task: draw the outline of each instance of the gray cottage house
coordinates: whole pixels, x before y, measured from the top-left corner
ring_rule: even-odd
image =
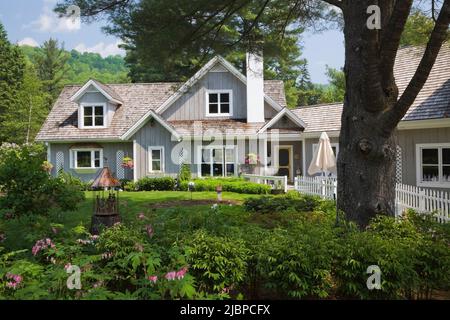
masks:
[[[135,180],[149,176],[177,176],[182,163],[190,164],[193,174],[198,177],[236,176],[243,172],[287,176],[290,182],[297,175],[305,175],[321,133],[325,131],[331,138],[335,153],[339,152],[338,141],[343,104],[320,105],[287,109],[283,81],[263,80],[263,60],[255,55],[247,54],[247,77],[220,56],[215,57],[185,83],[116,84],[107,85],[95,80],[88,81],[84,86],[65,86],[36,139],[47,144],[49,161],[54,165],[53,174],[63,169],[87,181],[92,180],[103,166],[108,165],[118,178]],[[450,188],[450,48],[445,47],[441,52],[426,84],[408,113],[398,127],[397,168],[397,179],[406,184],[439,188]],[[400,49],[397,57],[395,73],[400,92],[404,89],[419,63],[423,49],[417,48]],[[124,158],[133,158],[134,168],[123,168]]]

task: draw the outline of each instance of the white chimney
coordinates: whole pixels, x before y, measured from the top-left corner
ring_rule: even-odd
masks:
[[[265,122],[264,109],[264,70],[263,59],[262,55],[260,55],[253,53],[247,53],[247,64],[246,62],[247,68],[247,123],[260,123]]]

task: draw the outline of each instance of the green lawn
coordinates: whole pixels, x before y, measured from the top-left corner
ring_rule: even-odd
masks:
[[[53,212],[47,217],[22,217],[17,219],[4,222],[4,228],[8,237],[4,243],[7,248],[13,250],[28,248],[33,245],[35,240],[48,235],[48,227],[49,223],[63,224],[66,229],[70,229],[80,225],[82,225],[89,229],[91,222],[93,192],[86,192],[86,200],[80,204],[77,210],[73,212]],[[167,211],[169,207],[178,207],[187,213],[192,212],[204,211],[210,210],[211,205],[199,205],[193,206],[181,205],[176,201],[191,201],[191,192],[160,192],[156,191],[154,192],[121,192],[119,195],[121,216],[125,222],[135,219],[138,214],[142,212],[147,214],[151,212],[155,213]],[[258,195],[251,195],[223,192],[223,201],[241,202],[250,197],[258,197]],[[192,195],[192,201],[209,200],[213,201],[217,199],[217,194],[214,192],[194,192]],[[151,208],[160,204],[165,204],[166,208],[156,209]]]

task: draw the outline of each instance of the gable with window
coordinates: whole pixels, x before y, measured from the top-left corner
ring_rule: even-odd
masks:
[[[82,123],[81,128],[102,128],[106,127],[106,104],[82,104],[80,112],[81,112],[81,119]]]
[[[206,115],[211,117],[215,117],[232,116],[233,114],[232,94],[232,90],[209,90],[206,94]]]
[[[103,149],[79,148],[81,149],[70,149],[70,161],[72,169],[98,169],[103,167]]]
[[[149,153],[148,151],[149,157],[149,172],[152,173],[161,173],[165,172],[164,148],[165,147],[149,147]]]
[[[416,146],[417,164],[417,179],[418,185],[436,187],[450,187],[450,146],[449,142],[444,144],[422,144]]]

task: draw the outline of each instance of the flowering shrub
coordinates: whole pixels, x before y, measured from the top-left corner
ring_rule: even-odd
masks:
[[[7,273],[6,278],[7,278],[7,282],[6,285],[8,288],[17,289],[18,285],[19,287],[23,279],[22,276],[9,273]]]
[[[38,240],[35,244],[32,249],[32,253],[35,257],[40,251],[50,248],[55,248],[55,246],[51,239],[49,238],[45,238],[47,239]]]
[[[20,146],[8,144],[3,144],[0,148],[0,188],[4,191],[6,195],[0,199],[0,207],[11,209],[16,216],[28,214],[47,214],[51,208],[58,207],[65,211],[74,210],[79,203],[84,199],[84,194],[79,185],[72,180],[67,180],[65,176],[52,177],[48,173],[48,164],[43,163],[47,153],[42,145],[26,145]]]

